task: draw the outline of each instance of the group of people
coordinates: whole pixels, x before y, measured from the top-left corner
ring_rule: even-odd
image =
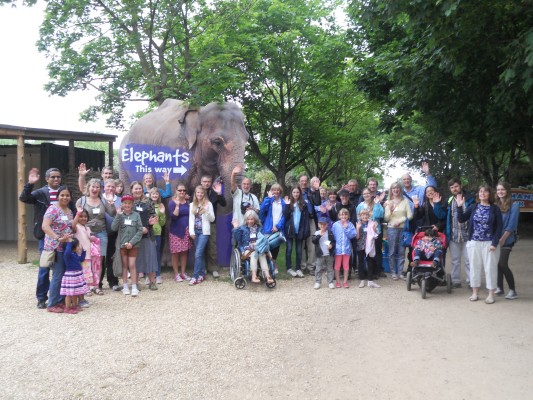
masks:
[[[244,170],[236,166],[231,175],[231,190],[233,201],[233,240],[244,256],[250,258],[251,282],[259,282],[257,270],[260,265],[266,282],[273,281],[265,256],[272,258],[277,274],[279,247],[273,248],[266,254],[255,247],[260,236],[282,234],[286,241],[285,265],[289,276],[303,277],[306,270],[315,277],[314,288],[320,289],[325,271],[329,288],[349,288],[349,275],[357,273],[360,287],[380,288],[376,280],[384,276],[382,255],[385,237],[387,241],[391,279],[398,280],[404,278],[405,253],[408,246],[408,269],[431,250],[443,264],[448,250],[451,257],[451,275],[454,288],[462,287],[462,260],[467,282],[472,288],[471,302],[478,300],[483,268],[489,293],[484,302],[492,305],[496,296],[504,294],[503,278],[510,287],[506,299],[517,299],[514,277],[507,262],[515,241],[519,210],[517,203],[513,203],[509,183],[499,183],[494,194],[492,188],[484,185],[479,188],[476,198],[467,194],[458,178],[448,182],[451,195],[447,201],[443,200],[426,162],[421,167],[427,179],[427,185],[412,187],[412,177],[407,173],[387,191],[378,192],[378,180],[370,178],[361,193],[356,180],[351,180],[338,191],[321,187],[319,179],[302,175],[287,196],[283,196],[281,184],[273,184],[261,203],[251,191],[252,181],[244,176],[239,187],[237,182]],[[218,206],[226,206],[222,183],[209,176],[202,177],[200,186],[189,188],[178,182],[173,193],[168,174],[164,174],[165,190],[155,186],[155,177],[148,172],[141,182],[132,182],[128,192],[120,181],[113,179],[113,169],[105,167],[101,179],[86,180],[88,169],[81,163],[78,184],[83,195],[75,202],[68,187],[61,185],[61,172],[54,167],[45,172],[45,187],[34,190],[33,186],[39,181],[39,170],[32,169],[20,197],[21,201],[35,206],[34,231],[41,252],[55,252],[55,257],[51,267],[40,265],[36,293],[37,307],[58,313],[76,313],[90,305],[85,295],[103,295],[102,284],[105,274],[110,288],[132,296],[139,295],[138,278],[144,278],[147,287],[154,291],[161,282],[161,256],[163,244],[167,241],[171,256],[174,280],[193,286],[205,281],[208,268],[214,277],[219,276],[216,254],[216,214]],[[428,240],[413,249],[402,241],[404,231],[412,232],[418,227],[429,227]],[[448,248],[435,247],[432,232],[446,233]],[[194,247],[194,269],[191,277],[186,272],[188,254]],[[163,199],[169,199],[167,211]]]

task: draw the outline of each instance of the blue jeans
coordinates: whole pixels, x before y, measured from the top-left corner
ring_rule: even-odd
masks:
[[[160,277],[161,273],[161,236],[154,236],[156,245],[157,265],[156,277]]]
[[[195,245],[195,251],[194,274],[194,278],[198,279],[199,276],[205,276],[206,267],[205,250],[207,246],[209,239],[209,235],[200,234],[196,234],[194,239]]]
[[[63,252],[56,251],[56,262],[51,266],[52,274],[52,279],[50,283],[49,296],[48,307],[52,307],[58,304],[63,302],[64,297],[60,295],[61,282],[65,271],[65,265],[63,257]]]
[[[387,230],[387,238],[389,246],[389,262],[390,266],[391,274],[396,275],[400,275],[403,270],[405,259],[405,247],[401,245],[401,237],[403,228],[393,228],[389,227]]]
[[[292,238],[287,238],[286,245],[286,264],[287,270],[292,268],[292,251],[293,241],[295,242],[296,254],[296,270],[301,269],[302,249],[303,240]]]
[[[46,301],[48,298],[48,293],[50,285],[49,275],[50,273],[50,268],[39,267],[38,272],[38,278],[36,290],[36,296],[38,301]],[[43,250],[44,246],[44,238],[39,241],[39,254],[41,254]]]

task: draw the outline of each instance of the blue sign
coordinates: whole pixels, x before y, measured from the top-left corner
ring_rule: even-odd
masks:
[[[172,179],[181,178],[185,178],[191,168],[194,153],[182,148],[173,148],[165,146],[155,146],[151,145],[130,143],[123,148],[119,156],[123,169],[129,172],[130,181],[138,180],[142,181],[144,174],[149,172],[153,174],[157,177],[161,176],[166,172],[170,174]]]

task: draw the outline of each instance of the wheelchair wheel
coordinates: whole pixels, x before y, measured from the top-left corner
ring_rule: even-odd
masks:
[[[412,279],[412,272],[408,272],[406,276],[406,285],[407,291],[411,291]]]
[[[230,263],[230,278],[231,278],[234,283],[236,280],[240,275],[241,266],[240,253],[238,249],[234,249],[231,256]]]
[[[446,289],[448,294],[452,293],[452,285],[451,274],[447,273],[449,274],[446,274]]]
[[[238,277],[234,282],[235,287],[238,289],[244,289],[246,286],[246,280],[242,277]]]
[[[271,283],[267,283],[269,282],[265,281],[267,288],[272,289],[276,287],[276,281],[273,277],[273,282]]]
[[[426,287],[427,283],[426,279],[422,279],[421,282],[421,295],[422,299],[425,299],[426,297]]]

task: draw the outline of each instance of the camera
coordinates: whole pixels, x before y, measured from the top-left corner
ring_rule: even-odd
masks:
[[[244,215],[246,213],[247,209],[251,207],[251,203],[249,202],[241,202],[241,213]]]

